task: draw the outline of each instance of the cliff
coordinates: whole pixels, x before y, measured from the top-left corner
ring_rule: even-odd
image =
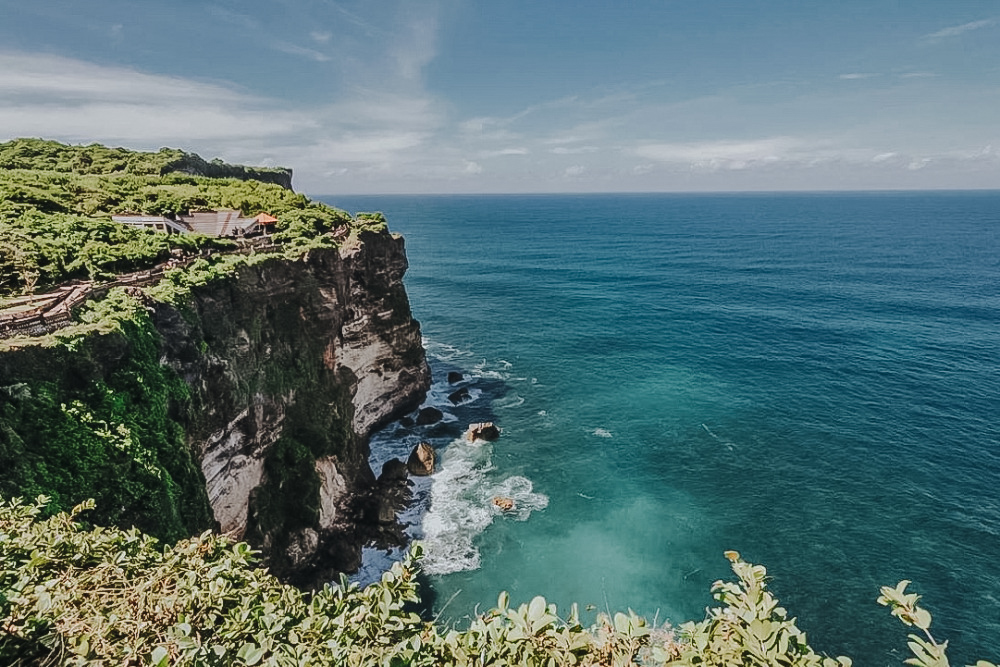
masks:
[[[302,576],[325,565],[341,571],[357,568],[361,535],[368,533],[365,525],[377,521],[377,512],[368,511],[375,480],[368,464],[367,436],[386,421],[419,405],[429,386],[429,371],[424,358],[418,323],[411,317],[402,279],[407,266],[401,238],[368,232],[340,249],[313,249],[297,262],[273,261],[241,269],[236,279],[195,289],[188,314],[160,304],[152,317],[164,340],[162,362],[176,371],[192,391],[191,421],[186,430],[188,443],[197,453],[212,510],[221,530],[264,549],[276,571]]]
[[[136,315],[119,330],[68,338],[55,345],[30,345],[0,354],[0,492],[8,496],[47,492],[63,510],[91,495],[97,498],[97,521],[138,526],[168,540],[212,525],[261,549],[270,568],[288,580],[304,582],[358,566],[361,544],[379,535],[386,502],[368,464],[368,435],[378,426],[420,404],[431,381],[417,323],[412,317],[402,281],[407,266],[402,238],[370,230],[349,238],[340,247],[312,248],[296,260],[279,255],[238,267],[234,274],[193,287],[179,305],[158,301],[135,289]]]
[[[232,178],[245,181],[250,180],[277,185],[287,190],[292,190],[292,170],[284,167],[266,168],[229,164],[217,159],[208,162],[196,154],[183,152],[180,156],[164,164],[159,171],[162,176],[171,173],[180,173],[211,178]]]

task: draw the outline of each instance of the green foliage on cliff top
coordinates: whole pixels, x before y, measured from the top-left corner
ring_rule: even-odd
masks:
[[[151,154],[101,146],[71,146],[43,140],[22,139],[0,144],[0,296],[31,293],[75,278],[101,280],[116,273],[144,269],[169,259],[171,249],[186,251],[224,247],[227,242],[190,235],[170,235],[122,226],[109,220],[112,214],[129,212],[164,216],[201,209],[239,209],[246,217],[265,212],[277,217],[275,240],[307,247],[317,243],[333,230],[347,225],[355,229],[384,228],[384,217],[353,220],[347,213],[311,200],[275,182],[286,170],[263,170],[205,161],[197,156],[170,148]]]
[[[145,308],[118,290],[99,304],[103,312],[91,313],[94,323],[84,323],[90,335],[79,335],[52,347],[29,346],[0,355],[0,496],[44,494],[52,498],[51,511],[66,510],[84,498],[96,498],[99,506],[93,517],[101,523],[136,526],[163,539],[176,540],[214,525],[201,471],[186,443],[182,426],[171,412],[188,402],[188,388],[172,370],[159,364],[158,335]]]
[[[255,565],[251,549],[207,532],[168,548],[137,531],[84,527],[76,516],[91,504],[41,520],[45,498],[33,506],[14,501],[0,506],[0,659],[11,665],[63,664],[180,665],[496,665],[650,665],[848,667],[851,659],[823,657],[809,646],[803,633],[767,590],[765,570],[729,554],[737,582],[715,582],[713,596],[723,606],[709,609],[705,621],[683,624],[678,631],[652,626],[633,614],[600,615],[594,625],[584,626],[574,608],[565,618],[540,596],[515,608],[503,592],[496,608],[477,616],[466,630],[448,629],[423,620],[413,611],[419,599],[415,576],[419,550],[364,590],[346,582],[308,594],[284,585]],[[884,587],[879,601],[892,607],[893,614],[926,634],[909,636],[914,656],[905,662],[918,667],[947,667],[946,644],[938,644],[929,634],[930,616],[902,581],[896,588]],[[976,667],[996,667],[982,660]]]
[[[290,182],[291,171],[283,168],[265,168],[226,164],[220,160],[205,161],[198,155],[171,148],[162,148],[157,152],[143,152],[120,148],[107,147],[99,144],[81,145],[67,145],[55,141],[32,138],[21,138],[0,144],[0,169],[40,170],[82,174],[105,174],[126,173],[144,175],[163,175],[177,172],[217,178],[230,178],[249,179],[278,184]]]

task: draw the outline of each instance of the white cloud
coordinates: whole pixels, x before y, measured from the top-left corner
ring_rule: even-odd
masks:
[[[570,96],[530,105],[511,115],[499,117],[493,116],[484,116],[468,119],[461,124],[463,131],[471,133],[483,133],[494,128],[506,128],[528,117],[544,111],[561,110],[579,104],[579,98],[575,96]]]
[[[86,142],[125,143],[149,147],[170,144],[184,146],[208,140],[218,142],[272,137],[313,126],[306,118],[287,117],[282,121],[279,114],[236,111],[217,106],[205,105],[198,108],[186,108],[148,104],[110,104],[91,102],[72,108],[54,106],[0,107],[0,123],[8,137],[31,136]]]
[[[209,5],[206,10],[216,18],[224,22],[234,26],[243,31],[251,32],[255,32],[259,30],[261,26],[260,22],[256,19],[246,14],[230,10],[218,5]]]
[[[426,138],[425,134],[417,132],[401,132],[380,131],[357,134],[349,133],[336,137],[329,138],[317,143],[317,149],[337,162],[384,163],[391,162],[398,153],[420,146]]]
[[[241,96],[234,91],[217,84],[211,84],[178,77],[146,74],[127,68],[101,66],[57,56],[0,52],[0,101],[9,104],[32,99],[45,102],[70,103],[98,99],[106,101],[134,102],[146,98],[153,103],[168,104],[176,100],[186,103],[196,99],[213,98],[221,102],[232,102]],[[171,91],[169,95],[163,95],[165,90]]]
[[[558,146],[552,149],[551,148],[551,153],[558,155],[571,155],[593,153],[601,150],[596,146],[591,146],[581,146],[572,148],[568,148],[564,146]]]
[[[719,141],[696,143],[658,143],[639,145],[632,150],[635,155],[659,162],[683,164],[698,168],[741,170],[752,166],[799,159],[800,141],[789,137],[776,137],[766,139],[747,141]]]
[[[667,168],[688,170],[695,173],[729,172],[782,170],[786,173],[801,172],[805,169],[834,168],[860,173],[867,166],[884,174],[921,170],[933,163],[943,168],[959,169],[977,164],[986,169],[991,165],[1000,166],[1000,152],[995,151],[989,144],[981,148],[966,150],[955,149],[933,153],[911,150],[884,150],[841,143],[827,139],[813,139],[790,137],[775,137],[749,141],[725,141],[679,144],[643,144],[630,149],[630,153],[656,162]],[[634,173],[641,174],[652,170],[649,164],[632,168]]]
[[[317,50],[302,46],[297,44],[281,41],[275,41],[270,43],[271,48],[280,52],[288,54],[303,57],[318,62],[327,62],[331,61],[331,57]]]
[[[562,135],[545,139],[543,143],[550,145],[555,145],[576,143],[587,140],[585,136],[573,134]],[[568,150],[567,148],[562,150]]]
[[[332,32],[326,31],[320,31],[316,30],[309,33],[311,39],[320,44],[325,44],[329,42],[333,36]]]
[[[490,151],[483,152],[483,158],[506,156],[518,156],[529,155],[530,151],[526,148],[522,147],[513,147]]]
[[[838,78],[844,80],[860,80],[872,78],[880,76],[878,73],[847,73],[843,74],[840,74]]]
[[[473,174],[473,175],[482,173],[483,169],[479,163],[472,161],[465,161],[464,171],[468,174]]]
[[[40,136],[74,140],[132,141],[147,145],[152,143],[267,136],[315,129],[314,120],[301,113],[287,110],[268,100],[251,96],[221,85],[168,76],[146,74],[125,68],[106,67],[54,56],[0,53],[0,129],[9,136]]]
[[[423,70],[437,55],[438,22],[431,8],[414,6],[410,10],[410,14],[405,17],[406,26],[395,35],[388,52],[395,67],[396,74],[406,81],[416,82],[421,79]]]
[[[582,176],[586,171],[586,167],[582,165],[575,165],[568,167],[565,171],[565,175],[572,178]]]
[[[998,23],[996,18],[989,18],[987,19],[974,21],[955,26],[949,27],[924,36],[926,40],[936,41],[951,37],[955,37],[971,31],[994,26]]]

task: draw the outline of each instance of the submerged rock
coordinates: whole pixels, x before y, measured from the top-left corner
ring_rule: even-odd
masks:
[[[383,464],[381,472],[378,478],[378,482],[388,482],[392,481],[405,480],[407,476],[408,468],[407,464],[401,460],[393,458]]]
[[[421,426],[433,424],[442,420],[444,415],[441,410],[433,407],[426,407],[419,410],[416,420],[416,425]]]
[[[492,422],[485,422],[483,423],[475,423],[470,425],[466,433],[466,439],[470,442],[477,440],[493,441],[500,437],[500,429]]]
[[[457,405],[471,397],[470,393],[467,388],[463,387],[452,393],[448,397],[448,399],[452,404]]]
[[[427,476],[433,474],[435,468],[436,456],[436,452],[430,444],[425,442],[420,442],[412,451],[406,463],[406,468],[413,476]]]

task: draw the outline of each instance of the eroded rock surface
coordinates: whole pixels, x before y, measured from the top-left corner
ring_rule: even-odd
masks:
[[[275,259],[237,270],[235,277],[195,289],[188,312],[162,304],[155,305],[154,320],[163,338],[163,359],[188,383],[192,401],[186,412],[188,442],[198,453],[211,507],[221,530],[263,549],[269,565],[277,574],[302,581],[312,572],[343,568],[360,555],[360,541],[371,538],[367,520],[386,520],[386,512],[366,512],[364,496],[378,491],[368,460],[368,437],[374,429],[421,404],[431,383],[417,322],[412,318],[402,279],[407,266],[402,239],[386,233],[365,233],[341,249],[311,250],[299,260]]]
[[[493,422],[483,422],[470,424],[465,434],[467,441],[471,442],[478,440],[492,441],[500,438],[500,430]]]
[[[406,463],[407,469],[410,474],[416,476],[428,476],[434,474],[436,459],[436,453],[433,447],[428,443],[421,441],[412,451]]]

